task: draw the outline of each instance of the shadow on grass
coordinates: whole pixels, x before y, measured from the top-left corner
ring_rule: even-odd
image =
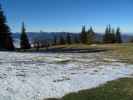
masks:
[[[78,48],[80,49],[76,48],[64,48],[60,47],[62,48],[50,48],[44,51],[44,52],[57,53],[89,53],[98,52],[102,52],[107,51],[107,49],[103,49],[93,48],[86,49],[82,49]]]
[[[47,48],[41,48],[38,50],[35,49],[35,48],[24,50],[20,49],[16,49],[16,52],[35,52],[36,53],[37,52],[44,53],[42,52],[47,53],[89,53],[102,52],[108,51],[110,49],[100,48],[71,48],[60,47],[56,48],[51,48],[45,49]]]

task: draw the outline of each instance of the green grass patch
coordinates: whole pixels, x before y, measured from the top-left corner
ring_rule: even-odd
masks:
[[[123,78],[118,80],[112,81],[111,81],[107,83],[106,84],[99,87],[93,89],[80,91],[76,93],[71,93],[67,95],[66,94],[63,98],[59,99],[47,99],[50,100],[132,100],[133,98],[133,78]]]

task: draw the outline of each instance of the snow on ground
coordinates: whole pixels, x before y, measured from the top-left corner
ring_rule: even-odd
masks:
[[[95,87],[108,81],[123,77],[127,77],[131,74],[133,74],[133,65],[118,62],[117,60],[113,59],[105,58],[102,53],[85,53],[81,54],[76,53],[72,54],[65,54],[61,53],[59,54],[33,53],[18,53],[0,52],[0,100],[43,100],[44,98],[55,97],[61,97],[68,93],[90,88]]]

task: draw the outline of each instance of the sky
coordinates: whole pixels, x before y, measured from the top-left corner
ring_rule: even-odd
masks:
[[[129,33],[133,32],[133,0],[0,0],[0,2],[7,18],[7,21],[10,27],[12,32],[20,32],[21,30],[21,26],[22,22],[25,22],[26,27],[27,31],[34,32],[39,32],[40,30],[46,32],[56,32],[60,31],[75,32],[80,32],[82,27],[82,25],[86,25],[87,30],[91,25],[93,27],[96,32],[104,32],[105,28],[109,23],[113,27],[121,27],[121,31],[124,32],[129,32]]]

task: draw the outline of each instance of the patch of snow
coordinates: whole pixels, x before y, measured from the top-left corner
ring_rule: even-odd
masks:
[[[79,91],[79,90],[92,88],[100,85],[101,84],[105,83],[108,81],[124,77],[130,77],[131,74],[133,74],[133,65],[118,62],[116,61],[118,60],[105,58],[101,53],[93,53],[89,54],[85,53],[64,54],[58,53],[54,54],[38,53],[22,53],[0,52],[0,100],[43,100],[44,98],[55,97],[61,97],[68,93],[73,92]],[[105,60],[109,60],[110,61],[105,61]]]

